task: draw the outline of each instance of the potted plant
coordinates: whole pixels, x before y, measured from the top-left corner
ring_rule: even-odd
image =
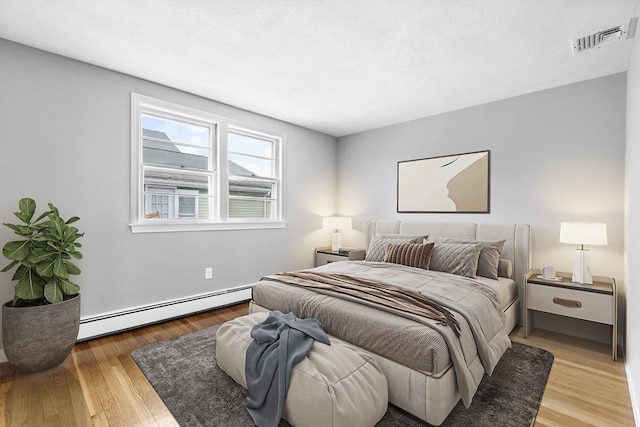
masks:
[[[70,280],[70,276],[80,274],[80,269],[71,259],[81,259],[82,255],[78,250],[82,245],[77,240],[84,235],[72,224],[80,219],[74,216],[65,221],[54,204],[48,203],[49,210],[44,212],[35,219],[36,203],[33,199],[24,198],[19,201],[19,211],[13,214],[20,220],[19,224],[3,223],[22,239],[5,243],[2,253],[11,262],[0,271],[7,272],[16,267],[12,280],[17,281],[14,299],[2,305],[2,321],[3,347],[8,360],[21,372],[38,372],[52,368],[63,362],[75,344],[79,328],[80,312],[79,286]]]

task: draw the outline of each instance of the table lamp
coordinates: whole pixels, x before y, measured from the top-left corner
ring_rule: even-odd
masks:
[[[341,235],[340,230],[345,229],[352,229],[352,222],[351,217],[345,217],[336,216],[332,217],[324,217],[322,229],[332,229],[334,230],[331,248],[332,252],[339,252],[341,245]]]
[[[575,256],[572,281],[581,284],[592,284],[593,281],[589,266],[589,249],[584,245],[607,245],[607,240],[606,223],[576,222],[562,222],[560,232],[560,242],[577,245]]]

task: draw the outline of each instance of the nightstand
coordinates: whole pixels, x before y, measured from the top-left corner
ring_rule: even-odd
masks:
[[[364,260],[365,256],[365,249],[355,249],[343,248],[338,252],[331,251],[331,247],[325,247],[321,248],[316,248],[315,253],[315,267],[334,262],[353,260]]]
[[[526,309],[524,323],[524,335],[526,339],[533,325],[533,311],[540,311],[573,318],[610,325],[612,329],[612,351],[613,361],[617,360],[617,293],[615,279],[607,277],[594,276],[592,285],[575,283],[571,281],[571,273],[557,273],[562,280],[550,280],[538,278],[540,271],[536,269],[527,272],[525,277],[526,281],[524,301]]]

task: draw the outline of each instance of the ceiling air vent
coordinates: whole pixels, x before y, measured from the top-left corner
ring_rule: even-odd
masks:
[[[638,18],[636,17],[630,19],[627,23],[593,33],[589,35],[571,40],[572,54],[576,55],[588,50],[598,49],[603,46],[614,42],[621,41],[633,38]]]

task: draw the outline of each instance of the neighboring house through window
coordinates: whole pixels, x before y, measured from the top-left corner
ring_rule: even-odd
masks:
[[[282,170],[281,157],[283,136],[208,113],[132,93],[132,231],[137,232],[241,228],[283,227],[282,196]]]

